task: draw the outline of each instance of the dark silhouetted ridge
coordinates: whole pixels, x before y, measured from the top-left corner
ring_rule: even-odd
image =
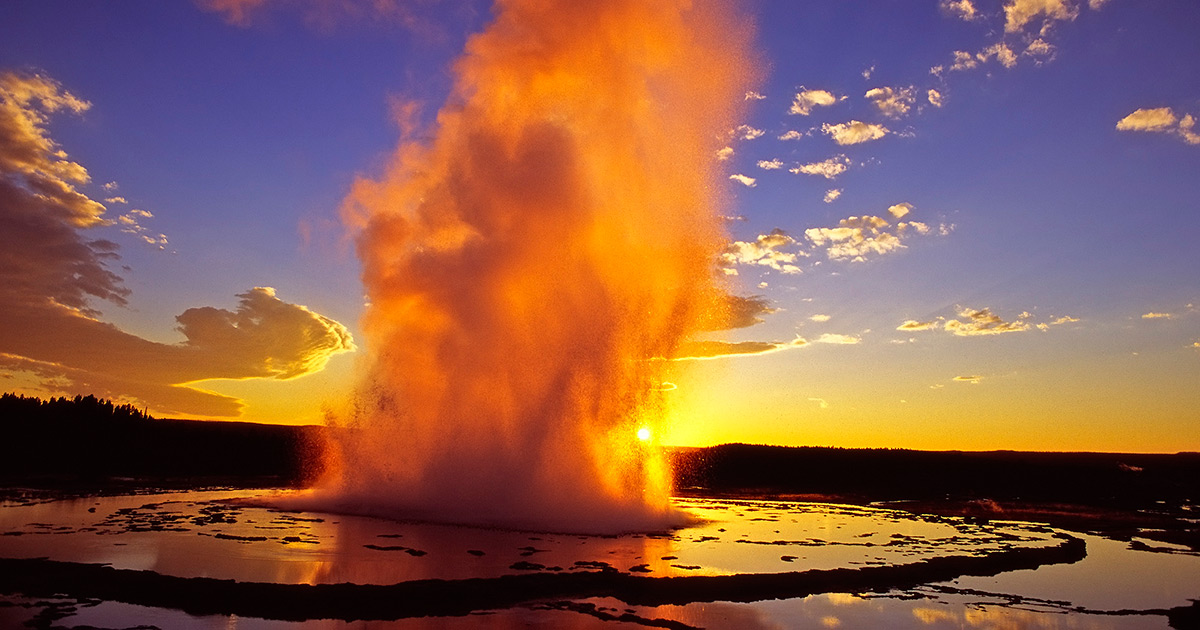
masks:
[[[36,486],[75,486],[106,483],[119,478],[151,482],[181,480],[237,485],[294,485],[310,479],[319,472],[320,448],[324,439],[324,427],[267,425],[250,423],[155,419],[135,407],[89,396],[45,400],[7,393],[0,396],[0,443],[6,445],[0,461],[0,482]]]
[[[1102,505],[1173,503],[1200,500],[1200,453],[1138,454],[993,451],[924,451],[893,449],[856,449],[730,444],[706,448],[674,449],[671,454],[678,488],[720,492],[747,492],[857,496],[880,500],[1007,499],[1029,501],[1056,501]]]

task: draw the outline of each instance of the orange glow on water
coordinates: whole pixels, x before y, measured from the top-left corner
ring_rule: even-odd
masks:
[[[659,453],[632,437],[654,432],[668,416],[668,362],[647,359],[672,355],[720,301],[712,264],[722,244],[717,151],[748,83],[750,28],[723,3],[622,1],[602,2],[510,0],[497,3],[495,23],[471,40],[456,67],[457,85],[428,140],[405,140],[382,179],[358,181],[346,203],[346,221],[354,228],[370,303],[364,321],[372,362],[359,394],[351,437],[339,445],[340,473],[326,489],[344,508],[422,518],[580,531],[656,528],[672,521],[667,468]]]

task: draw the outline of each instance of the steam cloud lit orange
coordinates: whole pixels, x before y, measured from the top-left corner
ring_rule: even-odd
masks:
[[[668,477],[662,460],[636,434],[656,435],[666,413],[665,370],[681,369],[657,358],[674,356],[681,344],[713,322],[713,310],[728,308],[712,272],[725,240],[718,213],[723,179],[714,157],[752,80],[749,24],[722,3],[649,0],[501,0],[490,28],[471,39],[456,66],[456,86],[427,142],[404,140],[382,179],[358,181],[346,202],[345,217],[355,232],[370,304],[363,322],[372,361],[348,435],[339,446],[340,470],[325,491],[340,509],[437,520],[590,532],[662,527],[676,518],[668,504]]]

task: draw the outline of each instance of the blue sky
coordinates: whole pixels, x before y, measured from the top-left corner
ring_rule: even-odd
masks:
[[[756,21],[758,62],[745,73],[762,78],[721,163],[729,174],[753,179],[714,182],[728,190],[730,251],[722,263],[731,293],[763,296],[774,310],[759,324],[722,335],[732,341],[809,342],[772,354],[693,362],[701,385],[680,394],[680,417],[666,440],[694,444],[735,441],[868,446],[1130,450],[1200,450],[1200,262],[1198,206],[1200,138],[1188,121],[1200,114],[1200,6],[1192,2],[1110,0],[820,1],[802,3],[754,2],[744,8]],[[274,299],[342,325],[355,345],[331,341],[305,377],[282,380],[272,369],[224,367],[197,387],[240,400],[240,418],[316,422],[326,401],[348,386],[366,343],[357,323],[365,304],[357,259],[337,211],[356,177],[378,174],[398,143],[397,102],[417,100],[424,125],[430,125],[452,86],[451,64],[470,35],[487,26],[490,8],[483,3],[380,3],[396,11],[376,15],[358,4],[246,2],[247,14],[185,2],[12,2],[0,7],[0,71],[49,79],[91,107],[49,116],[44,133],[91,175],[78,191],[106,203],[105,224],[85,228],[88,235],[120,244],[115,270],[130,291],[124,306],[91,299],[102,321],[163,346],[182,342],[175,317],[201,305],[229,311],[253,287],[274,287]],[[28,393],[73,393],[87,378],[52,374],[49,358],[1,346],[9,382]],[[112,385],[106,394],[130,396],[166,413],[206,416],[148,398]],[[847,167],[831,177],[801,172],[830,159]],[[750,245],[773,230],[783,231],[774,250]],[[839,145],[837,136],[853,131],[870,140]],[[138,231],[118,221],[135,208]],[[874,216],[875,231],[851,220]]]

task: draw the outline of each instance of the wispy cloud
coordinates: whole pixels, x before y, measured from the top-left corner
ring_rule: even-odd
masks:
[[[1148,312],[1140,316],[1142,317],[1140,318],[1149,320],[1154,319],[1170,319],[1174,317],[1173,313],[1157,312]]]
[[[974,384],[979,384],[983,379],[983,377],[978,375],[967,375],[963,376],[957,376],[953,377],[952,381],[956,382]]]
[[[768,300],[761,296],[747,296],[725,295],[714,312],[710,313],[699,329],[706,331],[717,331],[744,328],[756,325],[764,321],[763,316],[773,313],[777,310],[771,307]]]
[[[893,221],[907,216],[914,206],[906,202],[889,206],[888,213],[893,220],[874,215],[853,216],[840,220],[836,226],[810,228],[805,231],[805,238],[817,249],[824,249],[829,259],[862,262],[872,255],[882,255],[905,247],[904,241],[911,236],[931,234],[932,229],[927,223],[913,221]],[[948,226],[942,226],[942,231],[949,231]]]
[[[823,199],[824,203],[831,203],[836,200],[842,195],[843,189],[830,189],[825,192]]]
[[[935,330],[941,327],[944,321],[943,317],[926,321],[908,320],[904,321],[896,330],[907,331],[916,331]]]
[[[765,170],[777,170],[783,168],[784,164],[780,159],[773,159],[771,160],[760,160],[756,163],[758,167]]]
[[[1036,324],[1036,326],[1039,330],[1048,331],[1050,327],[1079,322],[1079,318],[1068,316],[1062,316],[1060,317],[1054,317],[1049,321]]]
[[[987,336],[1028,331],[1035,328],[1046,332],[1051,327],[1081,321],[1077,318],[1069,316],[1053,316],[1047,321],[1035,324],[1032,320],[1033,315],[1026,311],[1019,314],[1013,320],[1006,320],[992,312],[990,308],[958,308],[956,318],[937,317],[927,320],[905,320],[895,330],[906,332],[930,331],[941,330],[960,337]]]
[[[976,57],[981,63],[985,63],[993,59],[993,58],[1006,68],[1011,68],[1016,66],[1017,62],[1017,55],[1005,42],[997,42],[977,53]]]
[[[996,42],[975,53],[958,50],[953,52],[953,60],[949,67],[949,71],[968,71],[994,60],[1006,68],[1012,68],[1016,66],[1018,61],[1018,56],[1006,42]],[[1039,46],[1049,53],[1049,44],[1042,42]],[[934,74],[940,74],[942,70],[941,66],[934,69]]]
[[[857,336],[842,334],[826,333],[814,340],[814,343],[819,343],[839,345],[855,345],[861,343],[861,338]]]
[[[762,136],[765,134],[765,130],[743,124],[734,129],[733,133],[735,137],[745,140],[753,140]]]
[[[1009,0],[1003,5],[1004,31],[998,32],[974,54],[964,50],[954,50],[949,64],[931,67],[931,73],[941,77],[945,71],[966,71],[982,67],[994,60],[1005,68],[1014,68],[1023,57],[1038,65],[1051,61],[1055,55],[1055,46],[1050,40],[1055,25],[1061,22],[1075,20],[1083,6],[1097,11],[1105,4],[1105,0],[1094,0],[1084,3],[1080,0]],[[965,19],[982,21],[990,19],[990,15],[979,11],[975,4],[948,0],[943,0],[941,6],[944,12]]]
[[[958,312],[959,319],[951,319],[945,322],[943,329],[957,336],[986,336],[1027,331],[1032,327],[1028,321],[1028,313],[1022,313],[1016,320],[1006,321],[986,308],[978,309],[965,308]]]
[[[783,230],[775,229],[769,233],[760,235],[753,241],[735,241],[728,246],[721,257],[721,262],[730,269],[735,265],[751,265],[764,266],[786,274],[800,274],[802,269],[796,264],[798,258],[808,255],[799,250],[797,241]]]
[[[888,87],[871,88],[865,94],[865,98],[871,101],[882,114],[890,118],[896,119],[907,115],[915,105],[916,99],[916,88],[911,86],[898,88]]]
[[[197,4],[207,10],[221,15],[228,23],[245,28],[252,26],[274,10],[289,10],[298,12],[307,25],[319,31],[327,31],[343,23],[351,22],[392,26],[399,25],[418,32],[431,32],[430,21],[421,12],[427,3],[403,0],[196,0]]]
[[[830,180],[834,179],[847,170],[852,162],[844,155],[838,155],[823,161],[799,165],[788,170],[795,174],[799,174],[818,175]]]
[[[683,343],[671,360],[678,361],[708,360],[735,357],[759,356],[807,346],[808,342],[800,336],[790,342],[770,342],[752,341],[736,342],[714,341],[694,341]]]
[[[1029,42],[1021,56],[1032,58],[1037,65],[1050,61],[1055,57],[1056,47],[1040,37]]]
[[[122,232],[136,236],[140,240],[161,250],[165,250],[168,240],[166,234],[152,232],[145,226],[145,222],[155,216],[151,212],[140,209],[131,209],[130,211],[119,216],[116,222]]]
[[[965,21],[971,21],[979,19],[980,15],[971,0],[942,0],[939,4],[940,9],[947,14]]]

